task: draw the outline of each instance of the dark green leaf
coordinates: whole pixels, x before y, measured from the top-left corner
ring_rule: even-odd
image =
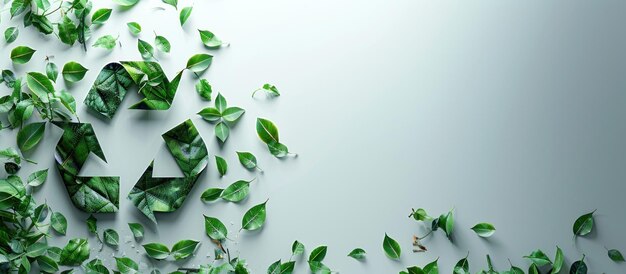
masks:
[[[36,187],[42,185],[46,181],[48,174],[48,169],[45,169],[34,172],[28,176],[27,180],[27,184],[31,186]]]
[[[467,258],[467,257],[464,258],[458,261],[453,270],[453,274],[470,274],[469,269],[469,262]]]
[[[222,199],[233,202],[239,202],[246,198],[249,192],[249,186],[251,181],[239,180],[230,185],[222,192],[221,197]]]
[[[312,251],[309,256],[308,262],[319,262],[323,261],[326,255],[327,251],[327,246],[319,246]]]
[[[240,162],[244,167],[248,169],[252,169],[256,168],[262,171],[258,166],[256,157],[251,153],[249,152],[241,152],[237,151],[238,158]]]
[[[573,232],[575,236],[584,236],[588,234],[592,231],[594,223],[593,215],[595,212],[595,210],[591,212],[578,217],[573,226]]]
[[[100,9],[94,12],[91,19],[93,25],[94,24],[102,24],[108,20],[111,14],[112,10],[113,9],[102,8],[104,9]]]
[[[16,64],[24,64],[28,62],[36,51],[36,50],[26,46],[20,46],[13,48],[10,55],[11,60]]]
[[[180,12],[179,19],[181,27],[182,26],[183,26],[190,16],[192,11],[193,6],[192,8],[191,6],[189,7],[184,7]]]
[[[148,256],[152,258],[157,260],[161,260],[165,259],[169,256],[170,252],[170,251],[167,246],[164,245],[160,243],[150,243],[143,245],[143,246]]]
[[[62,213],[58,212],[54,212],[51,217],[51,225],[54,230],[58,233],[64,235],[66,235],[67,229],[67,221],[65,217]]]
[[[426,274],[437,274],[439,273],[438,264],[438,259],[436,259],[436,260],[427,264],[423,269]]]
[[[212,56],[208,54],[198,54],[194,55],[190,58],[189,59],[185,68],[197,73],[198,73],[203,71],[207,69],[211,64],[213,56]]]
[[[585,256],[583,255],[582,259],[573,263],[570,268],[570,274],[587,274],[588,270],[588,268],[585,262],[584,261]]]
[[[137,263],[131,259],[127,257],[115,257],[116,263],[116,265],[119,271],[124,274],[131,273],[138,273],[139,267]]]
[[[91,234],[96,234],[97,236],[97,219],[92,215],[90,215],[86,221],[87,226],[88,230]]]
[[[68,244],[62,250],[59,263],[62,265],[73,266],[77,266],[89,258],[90,253],[89,244],[86,239],[77,238],[70,240]]]
[[[90,109],[99,113],[108,118],[112,118],[120,105],[127,91],[133,83],[133,81],[122,65],[118,63],[108,63],[98,75],[94,83],[86,97],[84,102]]]
[[[538,249],[539,250],[534,251],[529,255],[523,257],[529,259],[535,264],[540,267],[548,264],[552,264],[551,260],[548,257],[544,252]]]
[[[80,64],[72,61],[65,64],[62,70],[62,74],[64,79],[69,82],[77,82],[83,79],[83,78],[88,70]]]
[[[27,85],[32,93],[38,97],[42,102],[47,103],[49,100],[49,95],[54,94],[54,88],[51,81],[44,75],[40,73],[36,72],[30,72],[26,74]]]
[[[225,159],[221,157],[216,155],[215,157],[217,169],[220,174],[220,176],[224,176],[227,173],[228,165]]]
[[[31,123],[26,125],[18,132],[17,137],[17,142],[18,146],[22,152],[28,151],[32,149],[42,140],[45,130],[46,122],[37,122],[35,123]]]
[[[209,188],[203,192],[201,196],[201,200],[206,203],[209,202],[211,202],[217,200],[221,195],[223,191],[223,189],[219,188]]]
[[[304,253],[305,249],[305,246],[300,242],[296,240],[292,245],[292,255],[295,256],[299,255]]]
[[[15,27],[10,27],[5,30],[4,35],[6,43],[10,43],[14,42],[17,38],[19,34],[19,29],[18,29]]]
[[[205,231],[206,233],[211,239],[220,241],[221,240],[226,239],[228,233],[227,229],[223,223],[218,219],[213,217],[209,217],[205,215],[204,217],[205,223]]]
[[[348,256],[358,260],[364,259],[366,255],[366,253],[364,249],[360,248],[357,248],[353,250],[348,254]]]
[[[400,246],[397,241],[385,234],[385,236],[383,242],[383,249],[388,257],[392,259],[397,259],[399,258],[401,254],[401,250]]]
[[[438,226],[445,232],[447,237],[451,237],[454,227],[454,223],[453,210],[450,210],[447,214],[443,214],[439,217]]]
[[[264,225],[266,218],[266,206],[267,200],[266,202],[254,206],[245,213],[242,220],[242,229],[248,230],[250,231],[260,229]]]
[[[56,82],[59,72],[58,73],[58,68],[56,64],[52,62],[48,62],[46,66],[46,74],[47,76],[51,81]]]
[[[478,224],[477,224],[471,228],[478,236],[482,237],[487,238],[491,236],[495,233],[495,228],[492,224],[488,223],[480,223]]]
[[[625,260],[623,256],[619,250],[615,249],[610,249],[609,251],[608,249],[608,254],[609,258],[615,262],[624,262]]]
[[[119,235],[115,230],[111,229],[106,229],[103,233],[104,242],[113,247],[117,248],[119,245]]]
[[[257,118],[256,125],[256,130],[258,135],[261,140],[267,144],[272,143],[279,143],[279,137],[278,130],[274,123],[269,120],[262,118]]]
[[[215,122],[220,120],[221,118],[221,113],[216,108],[210,107],[208,107],[201,110],[201,111],[196,114],[200,115],[204,120],[211,122]]]
[[[74,23],[69,17],[65,16],[64,16],[62,21],[58,25],[59,35],[59,39],[64,43],[71,46],[72,45],[78,40],[79,36],[79,31],[75,24]]]
[[[190,240],[182,240],[178,242],[172,247],[171,253],[172,253],[175,260],[179,260],[187,258],[193,254],[197,247],[199,243],[198,241]]]
[[[59,269],[57,262],[56,262],[51,258],[47,256],[41,256],[37,257],[37,262],[41,271],[47,273],[54,273],[58,271]]]

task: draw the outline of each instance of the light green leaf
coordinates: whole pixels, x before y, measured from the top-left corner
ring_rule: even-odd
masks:
[[[144,226],[138,223],[128,223],[130,229],[135,239],[135,240],[142,239],[144,235]]]
[[[98,47],[103,48],[108,50],[112,50],[116,45],[117,41],[117,38],[112,36],[113,35],[105,35],[100,37],[99,37],[92,46],[93,47]]]
[[[254,179],[250,181],[241,180],[237,181],[230,185],[222,192],[221,197],[223,199],[232,202],[239,202],[246,198],[249,192],[249,185]]]
[[[59,71],[58,73],[58,68],[56,64],[52,62],[48,62],[46,66],[46,74],[47,76],[51,81],[56,82],[56,80],[58,77]]]
[[[175,260],[181,260],[187,258],[193,254],[197,247],[199,243],[198,241],[190,240],[184,240],[177,242],[172,248],[171,252],[173,255]]]
[[[385,234],[385,236],[383,242],[383,249],[388,257],[392,259],[397,259],[399,258],[401,254],[401,250],[400,246],[397,241]]]
[[[540,267],[545,265],[552,264],[551,260],[550,260],[544,252],[538,249],[538,250],[533,251],[530,255],[523,257],[530,259],[533,263],[534,264]]]
[[[144,249],[149,257],[150,257],[157,260],[161,260],[165,259],[170,255],[170,251],[167,246],[164,245],[160,243],[151,243],[143,245]]]
[[[189,59],[185,68],[197,73],[198,73],[203,71],[207,69],[211,64],[213,56],[208,54],[197,54],[195,55],[194,55],[190,58]]]
[[[564,256],[562,251],[557,245],[557,248],[554,263],[553,262],[551,273],[553,274],[557,274],[561,271],[564,261]]]
[[[170,43],[165,37],[157,35],[155,38],[155,44],[156,48],[162,52],[169,53],[171,49],[171,45]]]
[[[192,8],[191,6],[189,7],[184,7],[180,12],[179,19],[181,27],[182,26],[183,26],[190,16],[192,11],[193,6]]]
[[[136,22],[131,22],[127,23],[128,28],[131,33],[135,35],[138,35],[141,31],[142,30],[141,25]]]
[[[227,107],[227,102],[224,96],[219,93],[218,94],[215,101],[216,110],[217,109],[221,114]]]
[[[96,234],[97,236],[97,219],[92,215],[90,215],[86,221],[86,223],[88,230],[91,234]]]
[[[477,224],[471,228],[478,236],[482,237],[487,238],[491,236],[495,233],[495,228],[492,224],[488,223],[480,223],[478,224]]]
[[[177,7],[178,1],[176,0],[162,0],[162,2],[172,6],[176,9],[177,9]]]
[[[260,88],[256,90],[252,93],[252,96],[253,98],[256,93],[257,92],[262,90],[266,92],[266,94],[273,96],[280,96],[280,93],[276,87],[276,86],[266,83]]]
[[[221,195],[223,191],[223,189],[219,188],[208,188],[210,189],[206,189],[201,195],[201,200],[206,203],[209,202],[211,202],[217,200]]]
[[[19,29],[15,27],[10,27],[6,29],[4,33],[5,40],[7,44],[10,43],[14,42],[17,38],[19,34]]]
[[[111,229],[106,229],[103,233],[104,242],[113,247],[117,248],[119,245],[119,235],[115,230]]]
[[[46,122],[37,122],[31,123],[26,125],[20,129],[17,135],[17,142],[18,146],[22,152],[28,151],[32,149],[42,140],[45,130]]]
[[[10,57],[13,63],[18,64],[24,64],[28,62],[36,51],[36,50],[26,46],[19,46],[14,48],[11,52]]]
[[[248,152],[241,152],[237,151],[238,158],[240,162],[244,167],[248,169],[252,169],[256,168],[260,171],[263,171],[258,167],[256,158],[252,153]]]
[[[216,161],[217,169],[220,174],[220,176],[224,176],[227,172],[228,168],[228,165],[225,159],[221,157],[216,155],[215,157]]]
[[[65,217],[62,213],[58,212],[54,212],[51,216],[51,227],[58,233],[64,235],[66,235],[67,229],[67,221]]]
[[[139,267],[137,263],[131,259],[127,257],[115,257],[116,263],[117,268],[120,273],[125,274],[138,273]]]
[[[204,45],[209,48],[215,48],[219,47],[223,44],[221,40],[211,32],[207,30],[198,30],[200,35],[200,37]]]
[[[235,123],[245,112],[245,110],[241,108],[237,107],[227,107],[222,113],[222,118],[227,122],[231,123]]]
[[[72,45],[78,40],[79,36],[79,30],[72,20],[67,16],[63,16],[63,20],[58,24],[59,39],[64,43],[71,46]]]
[[[45,169],[34,172],[28,176],[27,181],[28,185],[35,187],[42,185],[46,181],[48,174],[48,169]]]
[[[245,213],[242,220],[242,229],[251,231],[259,229],[264,225],[266,218],[266,205],[267,201],[263,202],[265,203],[259,204],[254,206]]]
[[[68,244],[62,250],[59,263],[62,265],[71,266],[77,266],[89,258],[90,253],[89,244],[86,239],[77,238],[70,240]]]
[[[591,212],[578,217],[573,226],[573,232],[575,236],[584,236],[588,234],[592,231],[594,223],[593,215],[595,212],[595,210]]]
[[[305,249],[305,246],[300,242],[296,240],[292,245],[292,255],[295,256],[299,255],[304,253]]]
[[[154,48],[147,42],[141,39],[138,39],[138,49],[143,59],[150,59],[154,58]]]
[[[226,141],[229,136],[230,130],[229,126],[227,125],[223,122],[219,122],[215,127],[215,134],[216,136],[222,143]]]
[[[366,257],[366,253],[364,249],[360,248],[355,248],[355,249],[351,251],[348,255],[348,256],[358,260],[361,260],[365,258]]]
[[[200,115],[204,120],[211,122],[216,122],[220,120],[221,118],[221,113],[216,108],[210,107],[208,107],[201,110],[201,111],[196,114]]]
[[[77,82],[83,79],[83,78],[88,70],[80,64],[72,61],[65,64],[62,70],[62,74],[64,79],[69,82]]]
[[[212,217],[211,217],[205,215],[204,217],[205,221],[205,231],[207,235],[210,238],[214,240],[220,241],[221,240],[226,239],[228,232],[226,227],[219,219]]]
[[[200,80],[195,86],[197,92],[201,97],[202,98],[210,102],[212,93],[212,88],[207,79],[200,79]]]
[[[112,9],[102,8],[104,9],[100,9],[94,12],[91,19],[93,25],[94,24],[102,24],[106,22],[109,18],[112,12]]]

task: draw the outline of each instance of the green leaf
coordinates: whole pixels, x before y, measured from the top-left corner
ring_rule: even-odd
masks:
[[[452,235],[454,227],[454,224],[453,209],[448,212],[449,213],[443,214],[439,217],[438,225],[446,234],[448,238]]]
[[[231,123],[235,123],[245,112],[245,110],[241,108],[237,107],[227,107],[222,113],[222,118],[227,122]]]
[[[194,55],[190,58],[189,59],[185,68],[197,73],[198,73],[203,71],[207,69],[211,64],[213,56],[208,54],[197,54],[195,55]]]
[[[327,251],[327,246],[319,246],[312,251],[309,256],[308,262],[322,262],[324,259],[326,255]]]
[[[221,95],[221,93],[218,93],[215,102],[216,109],[218,110],[220,114],[227,108],[227,102],[224,96]]]
[[[165,37],[157,35],[155,38],[155,44],[156,48],[162,52],[169,53],[171,49],[171,45],[170,43]]]
[[[237,151],[238,158],[240,162],[244,167],[248,169],[252,169],[256,168],[262,171],[258,166],[256,157],[251,153],[249,152],[241,152]]]
[[[204,120],[211,122],[216,122],[220,120],[221,118],[221,113],[216,108],[210,107],[208,107],[201,110],[201,111],[196,114],[200,115]]]
[[[294,272],[295,266],[295,261],[289,261],[291,262],[282,263],[280,266],[280,272],[277,273],[284,274],[291,274]]]
[[[200,80],[195,86],[197,93],[205,100],[210,101],[211,99],[212,92],[212,88],[207,79],[200,79]]]
[[[11,59],[14,64],[24,64],[28,62],[36,51],[36,50],[26,46],[19,46],[12,49],[10,56]]]
[[[194,185],[200,175],[205,169],[208,162],[208,149],[199,134],[196,128],[190,120],[187,120],[162,135],[168,148],[175,159],[184,176],[183,178],[175,178],[153,177],[153,161],[149,166],[129,194],[129,198],[133,203],[137,207],[149,218],[154,222],[157,222],[153,212],[171,212],[177,210],[182,204]]]
[[[232,202],[239,202],[246,198],[249,192],[249,185],[254,179],[250,181],[239,180],[230,185],[222,192],[221,197],[223,199]]]
[[[121,62],[124,67],[135,83],[140,87],[139,91],[145,98],[139,102],[129,107],[132,109],[142,109],[165,110],[170,108],[174,99],[183,71],[178,72],[174,78],[170,81],[166,76],[160,65],[156,62],[144,61],[138,62]]]
[[[17,38],[19,34],[19,29],[15,27],[10,27],[6,29],[4,33],[5,40],[7,44],[10,43],[14,42]]]
[[[201,40],[204,45],[209,48],[217,48],[221,46],[223,44],[221,40],[211,32],[207,30],[198,30],[200,35]]]
[[[188,240],[182,240],[178,242],[172,247],[171,253],[173,254],[175,260],[179,260],[187,258],[193,254],[197,247],[199,243],[198,241]]]
[[[249,209],[244,215],[242,221],[242,229],[251,231],[259,229],[264,225],[266,218],[266,206],[267,200],[264,203],[256,205]]]
[[[64,235],[66,235],[67,229],[67,221],[65,217],[62,213],[58,212],[54,212],[51,216],[51,227],[58,233]]]
[[[59,269],[57,262],[56,262],[51,258],[47,256],[41,256],[37,257],[37,262],[41,271],[47,273],[54,273],[58,271]]]
[[[189,7],[184,7],[180,12],[179,19],[181,27],[182,26],[183,26],[190,16],[192,11],[193,6],[192,8],[191,6]]]
[[[551,260],[548,258],[546,254],[542,251],[538,249],[539,250],[534,251],[529,255],[523,257],[529,259],[536,265],[540,267],[545,265],[552,264]]]
[[[69,242],[62,250],[59,263],[62,265],[71,266],[77,266],[89,258],[90,253],[89,244],[87,239],[77,238],[69,241]]]
[[[162,2],[172,6],[176,9],[177,9],[177,7],[178,1],[176,0],[162,0]]]
[[[219,156],[215,155],[215,157],[217,169],[220,174],[220,176],[224,176],[226,174],[228,169],[228,165],[225,159]]]
[[[491,236],[495,233],[495,228],[492,224],[488,223],[480,223],[478,224],[477,224],[471,228],[478,236],[482,237],[487,238]]]
[[[138,273],[139,267],[137,263],[131,259],[127,257],[115,257],[116,263],[116,265],[120,273],[124,274],[133,273]]]
[[[348,256],[358,260],[361,260],[365,258],[366,257],[366,253],[364,249],[360,248],[355,248],[355,249],[351,251],[348,255]]]
[[[295,256],[299,255],[304,253],[305,249],[305,246],[300,242],[296,240],[292,245],[292,255]]]
[[[30,72],[26,74],[27,85],[33,94],[37,96],[42,102],[47,103],[49,100],[49,94],[54,94],[54,88],[51,81],[44,75],[40,73],[36,72]]]
[[[201,200],[206,203],[214,201],[218,199],[221,195],[223,191],[223,189],[219,188],[208,188],[210,189],[206,189],[201,195]]]
[[[593,215],[595,212],[595,210],[591,212],[578,217],[573,226],[573,232],[575,236],[584,236],[588,234],[592,231],[594,223]]]
[[[139,0],[114,0],[112,1],[118,5],[125,7],[129,7],[133,6],[139,2]]]
[[[467,257],[464,258],[458,261],[453,270],[453,274],[470,274],[469,269],[469,262],[467,258]]]
[[[28,176],[27,181],[28,185],[35,187],[42,185],[46,181],[48,174],[48,169],[45,169],[34,172]]]
[[[160,243],[151,243],[143,245],[143,246],[148,256],[152,258],[157,260],[161,260],[165,259],[170,255],[170,251],[167,246],[164,245]]]
[[[256,90],[252,93],[252,96],[253,98],[256,93],[256,92],[261,91],[261,90],[267,92],[265,93],[271,96],[280,96],[280,93],[276,87],[276,86],[266,83],[260,88]]]
[[[58,77],[59,71],[58,73],[58,68],[56,64],[52,62],[48,62],[46,66],[46,74],[47,76],[51,81],[56,82],[56,80]]]
[[[608,254],[608,256],[612,261],[617,262],[624,262],[626,261],[620,251],[616,249],[609,249],[611,250],[607,250]]]
[[[31,258],[35,258],[41,256],[46,253],[47,248],[48,250],[48,245],[45,243],[37,242],[27,247],[25,255]]]
[[[226,141],[229,136],[230,130],[230,128],[223,122],[219,122],[215,127],[215,134],[216,136],[222,143]]]
[[[257,118],[256,125],[256,130],[258,135],[261,140],[267,144],[272,143],[279,143],[279,138],[278,129],[274,124],[274,123],[269,120],[262,118]]]
[[[87,273],[94,274],[110,274],[109,270],[105,267],[100,259],[94,259],[84,265],[84,267]]]
[[[272,155],[278,158],[281,158],[286,156],[290,154],[289,150],[288,149],[284,144],[272,142],[267,144],[269,150]]]
[[[144,235],[144,228],[141,224],[137,223],[128,223],[130,229],[132,233],[135,240],[142,239]]]
[[[399,259],[399,258],[401,254],[401,250],[400,246],[397,241],[385,234],[385,236],[383,242],[383,249],[388,257],[392,259]]]
[[[64,130],[63,133],[55,149],[55,159],[57,168],[73,203],[76,207],[88,213],[93,213],[116,212],[119,206],[119,177],[103,177],[81,176],[78,175],[91,152],[103,160],[106,160],[92,126],[88,123],[80,123],[58,122],[55,121],[54,124]]]
[[[109,18],[112,12],[112,9],[103,8],[94,12],[91,19],[93,25],[94,24],[102,24],[106,22]]]
[[[72,45],[77,41],[79,37],[78,38],[79,31],[73,21],[67,16],[63,16],[63,20],[58,24],[59,35],[59,39],[64,43],[71,46]]]
[[[90,215],[86,221],[87,226],[88,230],[91,234],[96,234],[97,236],[97,219],[92,215]]]
[[[117,41],[117,38],[112,36],[113,35],[105,35],[100,37],[99,37],[92,46],[93,47],[98,47],[103,48],[108,50],[112,50],[116,45]]]
[[[267,273],[270,274],[281,274],[281,260],[279,260],[271,264],[268,268]]]
[[[214,240],[215,240],[219,241],[227,238],[227,234],[228,234],[226,226],[218,219],[213,217],[210,217],[205,215],[204,217],[205,223],[205,231],[208,237]]]
[[[551,273],[553,274],[557,274],[561,271],[564,261],[564,256],[562,251],[557,245],[557,248],[554,263],[553,262]]]
[[[112,118],[120,105],[127,91],[133,83],[133,81],[122,65],[118,63],[109,63],[101,70],[86,97],[84,101],[85,105],[92,110],[108,118]]]
[[[88,70],[80,64],[72,61],[65,64],[62,70],[62,74],[64,79],[69,82],[77,82],[83,79],[83,78]]]
[[[17,142],[18,146],[22,152],[28,151],[32,149],[42,140],[45,130],[46,122],[37,122],[28,124],[21,129],[20,130],[17,135]]]
[[[588,270],[588,268],[585,262],[584,263],[585,256],[583,255],[582,259],[573,263],[570,268],[570,274],[587,274]]]
[[[428,263],[425,267],[424,265],[423,271],[427,274],[437,274],[439,273],[438,264],[438,259],[435,260],[435,261]]]
[[[128,28],[131,33],[136,36],[137,35],[141,32],[142,28],[141,29],[141,25],[136,22],[130,22],[128,23],[127,24]]]
[[[147,42],[141,39],[138,39],[138,49],[143,59],[150,59],[154,58],[154,48]]]
[[[104,242],[109,245],[116,248],[119,246],[119,235],[115,230],[111,229],[106,229],[103,233]]]

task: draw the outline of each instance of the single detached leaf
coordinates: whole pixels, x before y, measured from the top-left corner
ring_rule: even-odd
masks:
[[[225,225],[218,219],[213,217],[210,217],[205,215],[204,217],[205,221],[205,231],[206,233],[211,239],[219,241],[227,238],[227,229]]]
[[[19,29],[15,27],[10,27],[6,29],[4,33],[5,40],[7,44],[10,43],[14,42],[17,38],[19,34]]]
[[[227,172],[228,168],[228,165],[225,159],[221,157],[216,155],[215,157],[217,169],[220,174],[220,176],[224,176]]]
[[[529,255],[523,257],[529,259],[536,265],[540,267],[548,264],[552,264],[551,260],[548,257],[544,252],[538,249],[539,250],[534,251]]]
[[[103,233],[104,242],[113,247],[117,248],[119,245],[119,235],[115,230],[111,229],[106,229]]]
[[[53,212],[51,216],[51,227],[58,233],[64,235],[66,235],[67,229],[67,221],[65,217],[62,213],[58,212]]]
[[[112,9],[102,8],[104,9],[100,9],[94,12],[91,19],[93,25],[94,24],[102,24],[108,20],[112,12]]]
[[[488,223],[480,223],[475,225],[475,226],[471,228],[478,236],[482,237],[487,238],[491,236],[495,233],[495,228],[492,224]]]
[[[62,74],[64,79],[69,82],[77,82],[83,79],[83,78],[88,70],[80,64],[72,61],[65,64],[62,70]]]
[[[139,2],[139,0],[114,0],[112,1],[118,5],[125,7],[129,7],[133,6]]]
[[[383,249],[388,257],[392,259],[397,259],[399,258],[401,254],[401,250],[400,246],[397,241],[385,234],[385,236],[383,242]]]
[[[197,73],[198,73],[203,71],[207,69],[211,64],[213,56],[208,54],[197,54],[195,55],[194,55],[190,58],[189,59],[185,68]]]
[[[204,45],[209,48],[215,48],[219,47],[223,44],[221,40],[211,32],[207,30],[198,30],[200,35],[200,37]]]
[[[348,254],[348,256],[358,260],[361,260],[365,258],[366,254],[365,250],[361,248],[357,248],[353,250]]]
[[[453,269],[453,274],[470,274],[469,269],[469,262],[467,258],[468,257],[465,257],[457,262],[457,263]]]
[[[179,19],[181,27],[182,26],[184,25],[190,16],[192,11],[193,6],[192,8],[191,6],[189,7],[184,7],[180,12]]]
[[[578,217],[573,226],[573,232],[575,236],[584,236],[588,234],[592,231],[594,223],[593,215],[595,212],[595,210],[591,212]]]
[[[201,200],[206,203],[215,201],[216,200],[220,197],[223,191],[223,189],[219,188],[208,188],[210,189],[206,189],[201,195]]]
[[[263,91],[267,94],[271,96],[276,96],[274,97],[280,96],[280,93],[276,87],[276,86],[266,83],[260,88],[256,90],[252,93],[252,96],[253,98],[256,93],[257,92],[262,90]]]
[[[221,197],[223,199],[232,202],[239,202],[246,198],[249,192],[249,186],[251,181],[239,180],[230,185],[222,192]]]
[[[278,129],[274,124],[274,123],[269,120],[262,118],[257,118],[256,125],[256,130],[259,137],[263,142],[267,144],[272,143],[279,143],[279,138]]]
[[[141,31],[142,30],[141,25],[136,22],[130,22],[126,24],[130,32],[134,35],[138,35]]]
[[[169,53],[171,49],[171,45],[170,43],[165,37],[157,35],[155,38],[155,44],[156,48],[162,52]]]
[[[88,230],[91,234],[96,234],[97,236],[97,219],[92,215],[90,215],[86,221],[87,226]]]
[[[42,140],[45,130],[46,122],[37,122],[35,123],[31,123],[23,127],[20,130],[17,135],[17,142],[18,146],[22,152],[28,151],[32,149]]]
[[[625,260],[622,254],[619,250],[615,249],[610,249],[609,251],[608,249],[608,254],[609,258],[615,262],[625,262]]]
[[[59,264],[69,266],[77,266],[89,258],[90,253],[89,244],[87,239],[77,238],[78,239],[73,239],[69,241],[69,242],[63,249],[60,256]]]
[[[560,273],[561,270],[564,262],[564,256],[562,251],[557,245],[557,248],[554,263],[553,263],[551,272],[552,274],[556,274]]]
[[[300,242],[296,240],[292,245],[292,255],[295,256],[299,255],[304,253],[305,249],[305,246]]]
[[[249,209],[244,215],[242,221],[242,229],[251,231],[259,229],[264,225],[266,218],[266,206],[267,200],[264,203],[256,205]]]
[[[230,130],[229,126],[225,123],[224,122],[220,122],[216,124],[215,129],[215,134],[218,139],[223,143],[226,142],[226,141],[229,136]]]
[[[138,49],[143,59],[150,59],[154,58],[154,48],[147,42],[141,39],[138,39]]]
[[[108,50],[112,50],[116,45],[117,41],[117,38],[112,36],[113,35],[105,35],[98,38],[93,45],[93,47],[98,47],[103,48]]]
[[[152,258],[157,260],[161,260],[165,259],[169,256],[170,252],[170,251],[167,246],[164,245],[160,243],[151,243],[143,245],[144,249],[145,250],[147,255]]]
[[[33,173],[28,176],[27,181],[28,185],[35,187],[42,185],[46,181],[48,174],[48,169],[42,169],[44,170],[40,170]]]
[[[130,229],[136,241],[137,240],[142,239],[144,235],[144,226],[138,223],[128,223]]]
[[[327,246],[318,246],[320,247],[316,247],[313,251],[312,250],[309,256],[308,262],[322,262],[325,257],[327,253]]]
[[[190,240],[182,240],[178,242],[172,247],[171,253],[173,254],[175,260],[179,260],[187,258],[193,254],[197,247],[199,243],[198,241]]]
[[[24,64],[28,62],[36,51],[36,50],[26,46],[18,46],[11,50],[10,57],[13,63],[18,64]]]
[[[251,153],[249,152],[241,152],[237,151],[238,158],[240,162],[244,167],[248,169],[252,169],[256,168],[262,171],[258,166],[256,157]]]
[[[127,257],[115,257],[116,265],[120,273],[127,274],[134,273],[138,273],[139,267],[137,263],[131,259]]]
[[[172,6],[176,9],[177,9],[178,0],[162,0],[162,2]]]
[[[436,259],[436,260],[429,263],[425,266],[424,266],[423,270],[425,274],[437,274],[439,273],[438,264],[438,259]],[[511,274],[518,274],[516,273],[508,273]]]
[[[205,100],[209,101],[211,100],[212,88],[207,79],[201,79],[200,80],[195,86],[197,93]]]
[[[584,263],[585,256],[583,255],[582,259],[573,263],[570,268],[570,274],[587,274],[588,270],[588,268],[585,262]]]
[[[48,62],[46,66],[46,74],[47,76],[51,81],[56,82],[56,80],[58,77],[59,71],[58,73],[58,68],[56,64],[52,62]]]

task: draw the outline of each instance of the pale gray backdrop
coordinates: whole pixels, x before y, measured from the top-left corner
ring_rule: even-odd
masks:
[[[124,240],[129,237],[128,222],[142,222],[148,229],[143,243],[159,241],[170,245],[183,238],[203,241],[196,257],[184,263],[186,267],[210,262],[214,248],[204,233],[203,213],[221,218],[235,236],[246,209],[269,198],[267,223],[261,232],[240,234],[236,243],[228,242],[231,251],[246,259],[254,273],[263,273],[275,259],[289,259],[291,242],[298,239],[311,251],[317,244],[330,246],[325,264],[342,273],[395,273],[409,265],[422,265],[438,257],[442,273],[450,273],[454,263],[469,251],[472,273],[486,267],[485,254],[490,253],[498,269],[508,268],[507,258],[525,269],[529,262],[521,257],[540,247],[552,257],[557,244],[565,251],[568,266],[585,253],[592,273],[624,273],[626,265],[611,263],[603,246],[626,250],[624,211],[626,140],[626,1],[347,1],[228,0],[180,1],[180,7],[195,6],[188,23],[181,29],[176,10],[156,0],[145,0],[125,12],[115,6],[111,20],[95,31],[95,38],[106,34],[119,35],[122,46],[109,53],[102,49],[67,47],[51,36],[45,38],[32,29],[22,30],[17,42],[2,46],[1,66],[20,73],[45,70],[44,56],[53,55],[58,66],[75,59],[90,69],[83,81],[68,87],[77,99],[81,121],[92,122],[109,163],[92,158],[82,173],[86,175],[121,175],[121,197],[125,196],[154,157],[157,175],[181,175],[159,135],[190,117],[210,148],[211,159],[207,173],[201,177],[182,208],[176,213],[158,215],[159,225],[155,228],[124,198],[118,214],[98,215],[100,228],[117,228]],[[215,54],[214,63],[204,76],[234,105],[247,110],[224,147],[218,146],[211,126],[194,113],[214,103],[202,101],[193,89],[197,78],[186,72],[170,111],[132,111],[127,108],[141,98],[130,93],[113,120],[106,122],[87,112],[82,102],[101,68],[108,62],[140,59],[135,38],[126,30],[126,22],[137,21],[145,28],[139,37],[153,43],[153,30],[172,41],[172,53],[157,56],[170,77],[185,66],[188,56],[202,52]],[[23,178],[36,169],[52,168],[48,181],[35,195],[68,216],[69,236],[52,238],[55,244],[63,245],[72,237],[87,237],[86,215],[73,207],[53,165],[53,150],[61,131],[48,125],[45,139],[30,156],[40,164],[26,165],[20,174]],[[456,207],[455,243],[451,243],[439,232],[426,242],[430,250],[422,254],[411,253],[411,235],[424,232],[422,226],[407,217],[412,207],[422,207],[435,215]],[[224,187],[237,180],[257,177],[248,199],[240,204],[217,203],[205,206],[198,197],[207,187]],[[278,125],[282,139],[299,157],[279,160],[269,155],[253,129],[256,117],[267,117]],[[577,216],[597,208],[595,233],[574,243],[570,227]],[[100,256],[111,267],[113,255],[126,255],[150,264],[136,244],[126,242],[118,253],[107,247]],[[8,56],[11,48],[26,44],[38,50],[29,64],[12,67]],[[239,150],[255,152],[265,173],[246,172],[238,163],[234,152]],[[215,51],[202,48],[197,28],[210,30],[232,45]],[[387,260],[381,247],[385,232],[399,241],[404,251],[400,261]],[[284,95],[276,99],[251,98],[250,93],[267,81],[276,85]],[[480,239],[468,228],[483,221],[496,225],[497,233],[489,240]],[[231,167],[227,176],[219,180],[212,155],[224,155]],[[356,246],[368,250],[368,259],[360,263],[345,255]],[[1,147],[15,145],[15,132],[1,131]],[[9,21],[7,10],[3,12],[2,27],[21,25],[20,20]],[[296,273],[308,273],[307,265],[300,257]],[[164,270],[175,270],[175,263],[156,263]],[[97,0],[96,7],[114,7],[111,2]],[[92,236],[90,241],[96,253],[97,243]]]

